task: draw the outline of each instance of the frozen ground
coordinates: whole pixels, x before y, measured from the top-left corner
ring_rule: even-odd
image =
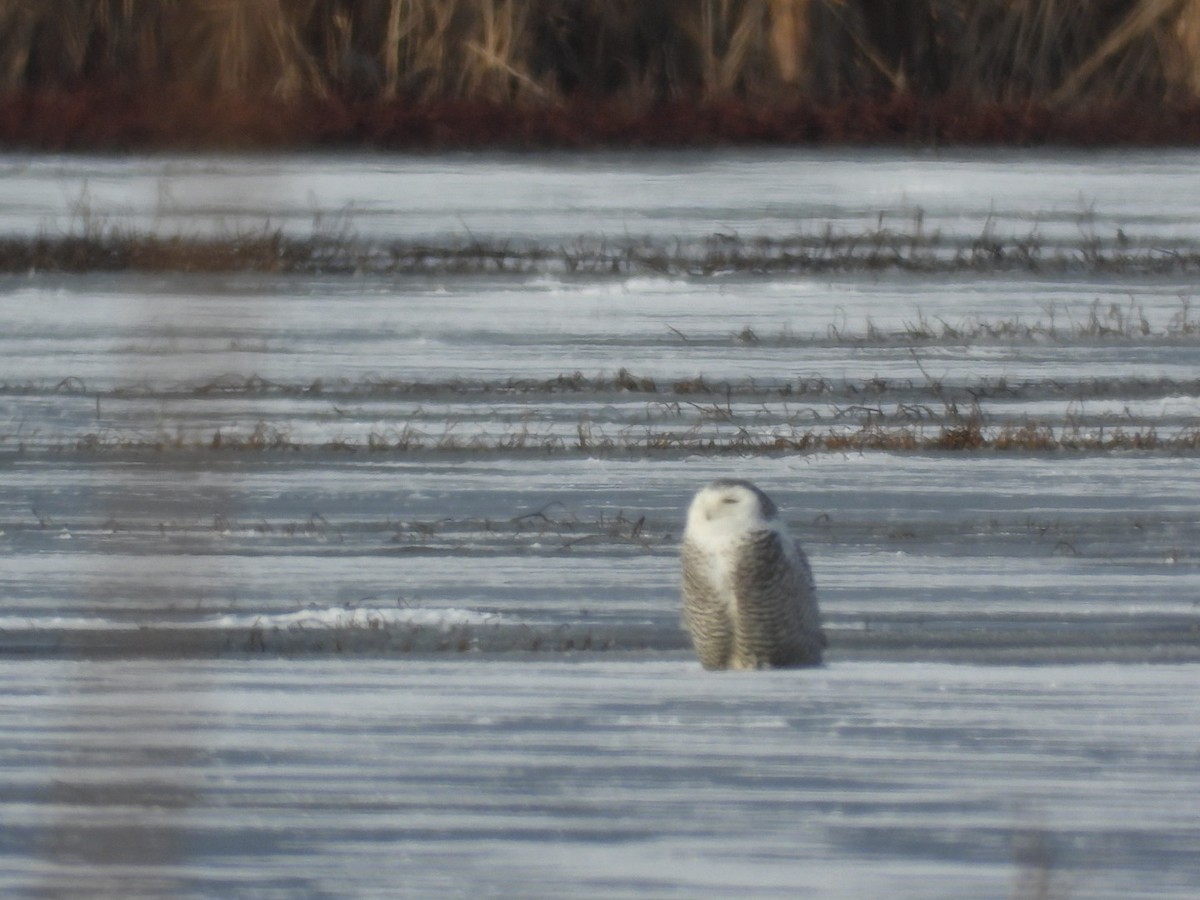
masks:
[[[280,158],[167,156],[155,159],[32,155],[0,157],[0,184],[4,191],[0,233],[64,232],[104,223],[173,234],[252,233],[274,226],[299,235],[346,232],[391,238],[500,237],[511,241],[570,242],[585,236],[649,235],[666,239],[726,234],[777,237],[830,227],[851,232],[881,221],[898,226],[920,216],[926,230],[977,237],[987,231],[998,236],[1038,234],[1050,240],[1074,241],[1094,235],[1106,238],[1120,228],[1132,237],[1195,240],[1200,218],[1191,195],[1197,155],[1191,150],[1106,151],[1087,154],[1014,151],[901,153],[855,149],[810,152],[789,150],[598,153],[306,156]]]
[[[1199,784],[1195,666],[1096,665],[1029,667],[838,661],[821,670],[703,677],[686,657],[613,659],[581,655],[565,658],[224,660],[217,662],[3,662],[3,829],[0,888],[7,896],[418,897],[846,897],[963,898],[1030,897],[1192,897],[1200,876],[1195,798]]]
[[[1196,154],[969,157],[728,153],[527,158],[0,159],[0,231],[27,236],[101,220],[170,234],[334,227],[428,242],[481,238],[547,247],[580,238],[764,236],[875,226],[881,214],[960,236],[1037,233],[1079,259],[1074,270],[917,274],[875,269],[827,275],[673,277],[522,274],[320,277],[140,273],[5,277],[0,294],[0,893],[36,896],[464,896],[1195,897],[1199,841],[1200,517],[1200,327],[1190,274],[1107,269],[1087,254],[1092,238],[1187,255],[1200,246],[1190,195]],[[677,626],[675,553],[683,507],[697,484],[728,473],[753,478],[773,495],[811,554],[831,643],[828,666],[804,673],[703,674]]]

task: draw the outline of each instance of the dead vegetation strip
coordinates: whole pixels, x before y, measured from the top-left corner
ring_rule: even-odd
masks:
[[[851,234],[826,231],[778,238],[717,235],[691,242],[645,238],[622,240],[581,238],[559,245],[517,244],[472,237],[440,244],[402,241],[377,242],[339,235],[290,236],[278,230],[214,237],[162,236],[100,225],[83,233],[0,238],[0,273],[155,272],[247,272],[302,275],[548,275],[598,277],[649,275],[675,277],[892,272],[923,274],[1008,273],[1123,275],[1194,275],[1200,273],[1200,244],[1182,240],[1135,240],[1120,232],[1111,238],[1085,234],[1077,242],[1053,243],[1035,234],[1002,238],[988,233],[969,238],[883,229]]]
[[[923,373],[923,378],[875,377],[863,380],[833,379],[822,377],[716,379],[701,375],[679,379],[658,379],[621,368],[614,374],[587,375],[579,371],[545,378],[472,379],[460,378],[432,381],[369,377],[358,379],[318,379],[308,383],[279,382],[254,375],[226,374],[214,379],[171,386],[129,385],[99,391],[78,377],[69,377],[52,384],[0,383],[0,397],[58,396],[82,398],[101,404],[121,400],[160,401],[249,397],[283,397],[335,402],[442,399],[487,400],[512,396],[527,404],[541,398],[579,395],[598,399],[625,396],[695,407],[695,399],[731,410],[731,404],[808,399],[856,405],[869,401],[872,407],[885,398],[898,405],[921,403],[974,405],[987,400],[1021,401],[1052,400],[1082,401],[1110,398],[1138,400],[1172,397],[1200,397],[1200,379],[1153,378],[1015,379],[1006,377],[982,378],[966,383],[947,383]]]
[[[715,433],[696,426],[686,428],[624,427],[612,433],[581,422],[574,438],[526,426],[495,432],[462,433],[449,426],[438,432],[427,432],[410,424],[380,432],[371,432],[365,440],[333,439],[312,444],[293,439],[288,429],[260,424],[248,433],[218,430],[208,437],[193,437],[180,432],[146,438],[94,432],[44,448],[52,453],[73,452],[88,454],[155,453],[390,453],[494,455],[500,456],[577,454],[594,455],[752,455],[796,453],[929,452],[1104,452],[1133,451],[1188,455],[1200,453],[1200,424],[1168,432],[1152,426],[1084,427],[1076,424],[1056,425],[1032,421],[1021,424],[987,425],[975,410],[937,426],[913,425],[885,426],[871,421],[858,427],[802,429],[798,428],[756,429],[737,427]],[[10,451],[24,453],[24,444],[9,445]]]

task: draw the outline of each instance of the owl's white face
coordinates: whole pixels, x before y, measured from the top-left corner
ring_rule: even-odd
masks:
[[[763,493],[748,482],[730,479],[715,481],[698,491],[689,508],[687,519],[687,534],[693,537],[715,536],[732,532],[742,532],[772,527],[777,514],[773,502]]]

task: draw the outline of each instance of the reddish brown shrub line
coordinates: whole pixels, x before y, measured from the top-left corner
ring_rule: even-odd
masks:
[[[0,239],[0,271],[16,272],[43,271],[83,272],[90,271],[162,271],[185,272],[279,271],[290,269],[310,254],[297,245],[286,242],[277,234],[226,239],[205,239],[143,235],[122,235],[118,233],[110,236],[76,236]]]
[[[1099,104],[1066,111],[1027,101],[994,102],[948,97],[925,99],[903,94],[881,99],[856,98],[833,101],[676,100],[647,106],[578,97],[541,106],[483,101],[352,100],[333,97],[295,103],[236,95],[212,98],[182,90],[81,88],[0,95],[0,148],[48,151],[116,151],[178,149],[280,149],[356,147],[420,150],[471,148],[545,149],[620,146],[680,147],[726,145],[927,144],[989,145],[993,144],[1136,145],[1193,144],[1200,140],[1200,101],[1171,104]]]

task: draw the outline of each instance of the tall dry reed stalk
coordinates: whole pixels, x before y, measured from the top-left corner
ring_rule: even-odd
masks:
[[[314,57],[300,35],[304,11],[311,11],[314,2],[286,3],[282,0],[188,0],[186,17],[181,15],[176,47],[181,48],[172,54],[177,78],[207,86],[221,93],[266,93],[288,101],[305,96],[323,96],[327,91],[327,83]]]
[[[1186,35],[1198,14],[1195,0],[982,0],[969,11],[960,11],[961,37],[953,46],[956,82],[966,92],[979,97],[1006,99],[1034,98],[1056,105],[1112,102],[1137,98],[1158,100],[1173,96],[1199,97],[1193,77],[1197,59],[1188,48]]]
[[[768,41],[779,79],[785,85],[802,85],[805,80],[810,32],[809,8],[812,0],[769,0],[769,32]]]
[[[1183,83],[1194,82],[1197,58],[1193,55],[1188,66],[1187,43],[1181,43],[1180,38],[1186,39],[1196,23],[1197,7],[1195,0],[1142,0],[1133,6],[1052,95],[1051,102],[1057,103],[1078,98],[1087,83],[1112,61],[1117,60],[1139,44],[1146,44],[1149,37],[1150,49],[1165,51],[1167,61],[1163,68],[1164,77],[1173,81],[1182,73],[1185,77]],[[1138,58],[1134,65],[1144,66],[1147,61]],[[1114,80],[1118,86],[1127,79],[1119,77]]]
[[[56,4],[27,0],[6,0],[0,7],[0,85],[9,90],[26,86],[32,74],[39,69],[52,77],[59,74],[74,75],[83,69],[87,48],[98,29],[110,21],[116,30],[119,13],[108,3],[65,2]]]
[[[1168,33],[1165,51],[1165,64],[1167,80],[1173,90],[1184,97],[1200,97],[1200,1],[1188,0],[1179,9],[1173,24]]]
[[[529,19],[530,4],[516,0],[480,0],[477,35],[467,39],[466,46],[473,64],[465,67],[462,92],[467,95],[500,100],[517,99],[529,94],[545,99],[552,93],[526,71],[530,50],[528,39],[530,34]]]
[[[548,97],[551,93],[529,72],[531,4],[520,0],[388,0],[383,40],[377,51],[382,73],[383,97],[414,96],[423,99],[465,97],[505,102],[528,96]]]
[[[765,43],[768,5],[766,0],[696,0],[696,3],[682,4],[679,24],[695,46],[702,91],[707,97],[724,97],[733,94],[737,88],[746,86],[752,68],[762,57],[761,51]]]

